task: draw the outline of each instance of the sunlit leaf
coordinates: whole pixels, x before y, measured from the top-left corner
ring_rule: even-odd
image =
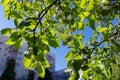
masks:
[[[38,62],[36,68],[36,70],[38,74],[41,78],[44,78],[45,74],[45,72],[44,67],[40,64],[42,63]]]
[[[24,64],[25,68],[29,68],[29,67],[31,63],[31,59],[27,59],[29,58],[24,57]]]
[[[10,0],[2,0],[2,2],[0,2],[4,5],[7,5]]]
[[[89,17],[89,22],[90,26],[94,31],[95,29],[95,18],[94,14],[91,14]]]
[[[78,80],[79,76],[78,72],[76,71],[74,71],[74,74],[70,76],[68,80]]]
[[[78,29],[80,29],[84,26],[82,24],[84,23],[81,22],[76,23],[78,24]]]
[[[24,67],[31,70],[35,68],[36,66],[36,64],[35,59],[33,55],[32,54],[30,59],[26,57],[24,57]]]
[[[89,75],[88,75],[90,70],[89,69],[84,71],[83,72],[83,76],[82,74],[83,78],[85,78],[87,80],[89,79]]]
[[[105,31],[109,29],[105,27],[101,27],[97,30],[100,32],[104,32]]]
[[[84,6],[86,2],[86,0],[81,0],[80,5],[81,9],[82,8],[86,7]]]
[[[93,5],[94,1],[93,0],[89,0],[89,3],[86,9],[86,11],[91,11],[89,10],[93,9]]]
[[[15,48],[18,49],[21,47],[22,47],[23,42],[22,39],[18,39],[20,40],[17,40],[15,44]]]
[[[50,45],[51,46],[55,48],[60,46],[60,44],[58,40],[56,39],[48,39],[48,41]]]
[[[69,51],[65,57],[67,62],[68,61],[72,59],[71,58],[73,54],[71,51],[70,52]]]
[[[13,32],[7,40],[6,43],[7,45],[11,45],[15,44],[16,41],[21,37],[20,33],[16,32],[14,32],[14,34]]]
[[[14,11],[15,12],[11,12],[9,15],[15,18],[24,18],[21,16],[22,15],[18,13]]]
[[[14,29],[12,28],[5,28],[1,30],[1,32],[4,36],[8,36],[9,35],[13,32],[14,32]]]

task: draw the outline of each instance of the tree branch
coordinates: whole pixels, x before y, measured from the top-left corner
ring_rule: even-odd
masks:
[[[39,20],[41,21],[41,20],[45,15],[48,11],[57,1],[58,0],[55,0],[53,3],[41,11],[41,12],[38,16]]]
[[[36,37],[35,36],[36,30],[40,22],[40,25],[42,25],[41,21],[42,19],[45,15],[50,9],[57,1],[58,0],[55,0],[55,1],[43,10],[41,12],[38,16],[38,18],[29,18],[26,20],[31,19],[35,19],[39,21],[37,23],[33,30],[34,40],[33,41],[33,45],[34,43],[33,47],[35,47],[36,41]]]
[[[54,1],[54,2],[44,9],[42,10],[40,14],[39,13],[37,20],[38,18],[38,21],[34,29],[32,30],[35,31],[38,25],[41,21],[42,19],[49,10],[57,1],[57,0]]]
[[[92,49],[92,52],[98,47],[106,41],[112,37],[118,34],[119,32],[118,30],[117,32],[111,35],[102,41],[95,47]]]

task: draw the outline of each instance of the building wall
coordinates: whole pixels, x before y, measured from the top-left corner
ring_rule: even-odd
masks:
[[[2,36],[0,33],[0,76],[2,74],[6,66],[6,60],[9,59],[15,59],[16,63],[15,62],[15,67],[16,77],[17,79],[22,78],[26,78],[24,79],[28,78],[26,77],[28,74],[28,70],[24,68],[23,62],[24,54],[24,53],[27,48],[27,44],[24,43],[22,47],[18,50],[14,50],[14,46],[10,46],[6,45],[6,39],[7,41],[8,37]],[[52,72],[56,71],[55,70],[55,55],[50,53],[51,54],[46,55],[46,57],[50,64],[51,65],[50,70]]]
[[[6,60],[9,59],[15,59],[16,62],[15,65],[16,79],[19,80],[17,79],[21,80],[25,80],[27,79],[28,71],[28,70],[24,68],[23,63],[24,53],[27,48],[27,44],[24,43],[22,47],[18,50],[14,50],[14,46],[10,46],[6,45],[6,41],[8,37],[7,37],[0,35],[0,75],[2,74],[6,66]],[[49,70],[53,73],[54,80],[68,80],[68,75],[63,71],[65,70],[55,71],[55,55],[51,53],[50,52],[47,56],[46,54],[46,57],[49,62],[51,66]]]
[[[16,63],[15,64],[15,68],[16,76],[15,76],[17,79],[21,77],[27,77],[25,76],[29,73],[26,71],[29,71],[25,69],[23,65],[23,62],[24,52],[27,48],[27,45],[24,44],[19,50],[14,50],[14,46],[10,46],[6,45],[6,40],[9,38],[1,35],[0,36],[0,76],[2,74],[6,66],[6,63],[7,59],[14,59]]]
[[[51,53],[50,53],[46,55],[46,57],[50,64],[50,69],[49,69],[51,72],[55,72],[55,55]]]
[[[60,71],[55,71],[53,74],[54,80],[68,80],[69,76],[68,74],[63,71],[65,70],[58,70]]]

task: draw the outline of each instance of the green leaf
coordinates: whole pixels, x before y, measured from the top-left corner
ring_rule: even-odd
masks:
[[[89,3],[86,9],[86,11],[89,11],[93,9],[93,5],[94,1],[93,0],[89,0]]]
[[[44,68],[40,62],[38,62],[36,68],[36,70],[38,74],[41,78],[44,78],[45,74],[45,72]]]
[[[4,5],[7,5],[10,0],[2,0],[2,2],[0,2]]]
[[[25,68],[32,70],[33,69],[36,67],[36,64],[34,56],[35,55],[31,55],[31,58],[24,57],[24,63],[23,63]]]
[[[35,25],[31,25],[26,28],[27,29],[33,30],[35,27]]]
[[[102,72],[102,71],[98,66],[97,68],[96,66],[95,71],[97,74],[101,74]]]
[[[110,65],[107,70],[108,71],[108,75],[111,76],[112,74],[112,67]]]
[[[84,71],[90,68],[86,65],[85,65],[80,68]]]
[[[41,62],[45,67],[46,68],[50,68],[50,65],[48,60],[44,57],[44,61],[41,61]]]
[[[20,13],[14,11],[15,12],[11,12],[9,15],[14,18],[24,18],[20,15],[22,14],[18,14]]]
[[[14,21],[15,26],[18,27],[18,23],[21,22],[19,21],[21,20],[16,18]]]
[[[31,64],[31,59],[29,59],[25,57],[24,58],[24,67],[28,69],[30,64]]]
[[[115,51],[120,52],[120,44],[114,41],[112,41],[112,46]]]
[[[38,52],[38,50],[36,46],[33,46],[33,54],[36,56]]]
[[[83,8],[85,7],[84,4],[85,6],[86,0],[81,0],[80,3],[80,7]]]
[[[14,29],[12,28],[5,28],[1,30],[1,33],[5,36],[7,36],[14,32]]]
[[[82,60],[74,60],[73,65],[73,69],[74,67],[75,71],[77,71],[81,68],[82,62],[83,64]]]
[[[82,45],[79,40],[75,39],[73,43],[74,44],[76,48],[81,49],[82,49]]]
[[[86,79],[84,80],[89,80],[89,75],[88,74],[90,70],[89,69],[84,71],[83,70],[83,74],[82,77]]]
[[[55,48],[59,47],[60,45],[58,39],[48,39],[49,45]]]
[[[15,44],[13,45],[15,45],[15,49],[17,49],[21,47],[23,43],[22,39],[18,39],[20,40],[17,40]]]
[[[16,42],[21,36],[19,32],[14,32],[14,34],[13,32],[7,40],[6,43],[8,45],[12,45],[16,43]]]
[[[31,21],[25,22],[27,21],[23,21],[18,25],[21,26],[30,26],[31,25]]]
[[[68,36],[64,41],[63,39],[63,45],[65,45],[69,44],[72,40],[73,37],[72,36]]]
[[[83,23],[81,22],[77,22],[78,28],[78,29],[82,29],[83,27]]]
[[[89,22],[90,26],[94,31],[95,29],[95,18],[94,14],[90,14],[89,18]]]
[[[46,68],[50,68],[50,64],[48,60],[46,58],[45,61],[45,66]]]
[[[42,65],[46,67],[47,68],[51,67],[50,66],[50,65],[43,52],[40,52],[40,49],[39,52],[39,53],[35,56],[37,61],[39,62],[40,61]]]
[[[32,55],[32,53],[28,53],[30,52],[28,50],[27,53],[24,54],[24,55],[27,59],[31,59]]]
[[[70,61],[73,54],[70,50],[65,57],[67,62]]]
[[[41,61],[39,62],[45,61],[44,57],[44,53],[40,53],[35,56],[37,61]]]
[[[103,32],[109,29],[105,27],[101,27],[97,29],[99,30],[98,31],[102,33]]]
[[[78,71],[73,71],[73,75],[70,76],[68,80],[78,80],[79,76],[79,75]]]

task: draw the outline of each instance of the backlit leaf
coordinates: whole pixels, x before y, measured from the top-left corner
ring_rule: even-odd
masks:
[[[93,0],[89,0],[89,3],[86,9],[86,11],[89,11],[93,9],[93,3],[94,1]]]
[[[15,44],[16,41],[21,37],[20,34],[21,33],[15,32],[14,33],[13,32],[7,40],[6,43],[7,45],[11,45]]]
[[[1,32],[4,36],[8,36],[9,35],[13,32],[14,32],[14,29],[12,28],[5,28],[1,30]]]
[[[90,26],[94,31],[95,29],[95,18],[94,14],[91,14],[89,17],[89,22]]]
[[[78,80],[79,76],[78,71],[74,71],[74,74],[70,76],[68,80]]]
[[[22,15],[18,13],[14,11],[15,12],[11,12],[10,15],[11,16],[14,18],[24,18],[21,16]]]
[[[56,39],[48,39],[48,41],[50,45],[51,46],[55,48],[60,46],[59,41]]]
[[[23,42],[22,39],[18,39],[20,40],[17,40],[15,44],[15,48],[18,49],[22,46]]]
[[[38,62],[36,68],[36,70],[38,74],[41,78],[44,78],[45,74],[45,72],[44,68],[40,62]]]
[[[71,60],[71,58],[73,54],[70,50],[70,53],[69,51],[65,57],[67,62],[70,60]]]
[[[36,67],[36,64],[34,56],[35,55],[31,55],[31,58],[24,57],[24,63],[23,63],[25,68],[32,70],[33,69]]]
[[[105,27],[101,27],[97,30],[100,32],[104,32],[105,31],[109,29]]]
[[[80,3],[80,7],[83,8],[85,7],[84,4],[85,6],[86,0],[81,0]]]
[[[2,0],[2,2],[0,2],[4,5],[7,5],[10,0]]]

